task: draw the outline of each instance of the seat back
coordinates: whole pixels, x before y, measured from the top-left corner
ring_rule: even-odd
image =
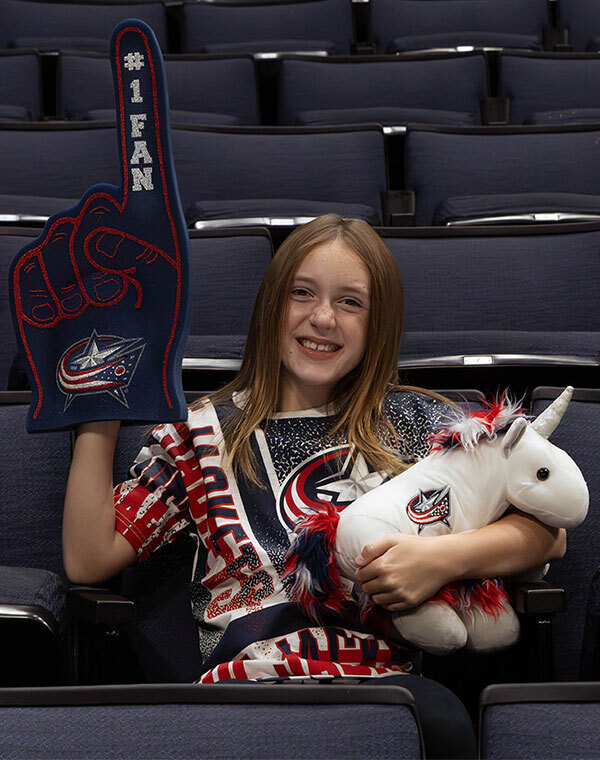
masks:
[[[480,102],[487,97],[487,67],[483,54],[429,57],[378,57],[355,59],[347,58],[282,59],[278,84],[279,124],[292,124],[306,111],[383,107],[446,110],[465,112],[474,114],[474,123],[480,123]]]
[[[560,0],[559,9],[560,26],[566,29],[568,35],[567,40],[574,51],[593,51],[598,50],[598,37],[600,37],[600,8],[597,3],[589,2],[589,0]]]
[[[57,122],[51,123],[12,125],[3,123],[0,127],[0,195],[78,198],[90,186],[103,182],[118,185],[120,181],[116,129],[112,126],[91,124],[78,126]]]
[[[381,213],[381,192],[387,190],[386,160],[383,131],[376,127],[313,129],[193,128],[176,127],[172,131],[173,148],[183,210],[187,211],[194,201],[228,201],[234,199],[288,199],[363,204]]]
[[[0,391],[8,388],[9,375],[17,350],[17,346],[9,306],[9,269],[12,261],[22,247],[28,244],[37,236],[37,232],[23,228],[6,228],[0,230]]]
[[[567,542],[567,552],[564,558],[551,563],[547,578],[552,583],[565,589],[567,601],[567,613],[555,616],[553,624],[555,669],[557,679],[565,681],[575,680],[586,675],[579,673],[579,668],[588,593],[593,575],[597,569],[600,555],[600,503],[597,498],[600,491],[600,472],[598,468],[598,426],[600,422],[600,391],[596,389],[575,390],[574,396],[560,424],[551,437],[551,441],[568,452],[579,466],[587,482],[590,496],[590,504],[587,517],[581,525],[568,531]],[[562,389],[538,388],[532,393],[532,414],[539,415]]]
[[[600,283],[600,225],[588,225],[583,232],[577,225],[557,226],[525,231],[521,228],[461,228],[378,230],[397,261],[403,280],[405,304],[404,340],[401,358],[503,353],[512,354],[551,354],[596,356],[600,348],[600,303],[596,294]]]
[[[230,57],[166,56],[165,63],[170,107],[172,111],[198,112],[208,114],[236,116],[243,124],[258,124],[259,118],[258,94],[253,60],[247,56]],[[101,109],[115,109],[114,87],[109,58],[98,54],[62,53],[58,60],[58,115],[67,119],[89,118],[90,112]]]
[[[519,193],[555,193],[598,194],[597,176],[600,170],[600,152],[596,149],[600,133],[597,127],[518,127],[475,129],[409,127],[405,142],[405,187],[415,193],[416,215],[415,219],[417,226],[432,225],[438,205],[449,198],[495,194],[513,194],[518,205]]]
[[[0,502],[0,522],[3,527],[0,536],[0,564],[10,566],[40,568],[64,575],[62,560],[61,535],[62,511],[70,460],[70,436],[68,432],[56,432],[31,435],[26,432],[25,423],[30,397],[28,392],[4,392],[0,393],[0,408],[1,428],[4,432],[1,441],[0,469],[3,486]]]
[[[19,691],[0,690],[0,754],[18,760],[30,760],[46,750],[48,757],[85,757],[94,760],[107,757],[148,758],[193,757],[197,758],[234,757],[254,758],[276,757],[285,760],[294,758],[354,756],[368,758],[422,758],[422,744],[412,696],[401,686],[370,688],[365,686],[240,684],[188,685],[102,687]],[[152,736],[148,736],[148,726],[152,726]]]
[[[125,18],[139,18],[151,26],[163,51],[167,46],[167,28],[165,7],[160,2],[131,2],[127,3],[111,2],[94,2],[82,4],[67,2],[36,2],[34,6],[29,0],[0,0],[0,47],[19,47],[30,46],[48,50],[69,49],[107,49],[113,28]]]
[[[597,756],[597,750],[600,739],[600,683],[538,683],[534,684],[498,684],[487,687],[482,694],[480,708],[480,757],[484,760],[511,758],[515,760],[528,760],[533,757],[542,757],[548,760],[562,760],[568,757],[591,758]]]
[[[468,0],[429,0],[425,2],[418,0],[370,0],[372,37],[378,52],[386,52],[390,40],[400,37],[413,37],[471,32],[480,32],[529,35],[541,37],[543,26],[549,23],[547,0],[479,0],[475,2]]]
[[[596,55],[587,55],[575,56],[571,54],[503,53],[500,57],[500,96],[510,99],[510,122],[514,124],[523,124],[532,119],[533,115],[538,113],[560,111],[556,116],[557,121],[564,112],[573,109],[585,109],[598,108],[600,104],[600,61]]]
[[[352,8],[350,0],[285,0],[281,2],[228,3],[224,2],[187,2],[183,7],[182,52],[232,52],[236,49],[259,52],[279,49],[278,41],[298,43],[284,46],[288,50],[316,49],[308,43],[318,40],[326,42],[339,54],[349,53],[353,36],[352,21]],[[316,44],[317,49],[323,46]]]
[[[0,120],[40,120],[42,112],[42,105],[40,59],[36,51],[0,51]]]
[[[255,298],[273,253],[268,230],[264,229],[226,230],[211,232],[191,232],[190,252],[194,293],[190,331],[192,335],[218,336],[223,335],[246,335]]]

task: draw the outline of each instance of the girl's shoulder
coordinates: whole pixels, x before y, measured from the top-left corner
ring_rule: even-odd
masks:
[[[446,402],[418,390],[411,390],[400,389],[389,392],[384,401],[384,412],[396,431],[400,442],[400,452],[411,459],[418,459],[426,456],[430,449],[429,434],[446,416],[450,408]]]

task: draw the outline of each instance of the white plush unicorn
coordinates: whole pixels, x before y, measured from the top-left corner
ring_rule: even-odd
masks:
[[[589,493],[581,472],[569,455],[546,440],[561,420],[574,390],[570,386],[537,418],[529,423],[522,410],[503,395],[500,401],[471,416],[457,409],[431,436],[433,452],[401,474],[365,494],[339,513],[332,507],[307,518],[297,527],[288,559],[288,574],[293,578],[292,595],[309,615],[318,619],[321,606],[340,610],[350,597],[357,567],[354,560],[366,544],[391,533],[430,535],[473,530],[496,520],[512,505],[551,526],[568,528],[578,525],[587,515]],[[494,651],[516,642],[520,626],[506,594],[494,582],[485,582],[474,595],[465,594],[460,584],[446,589],[418,607],[403,613],[392,613],[394,625],[405,640],[436,654],[445,654],[465,646],[478,651]]]

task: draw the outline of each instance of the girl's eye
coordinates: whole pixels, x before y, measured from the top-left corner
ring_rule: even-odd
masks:
[[[353,298],[348,297],[350,298],[347,298],[343,299],[343,303],[348,306],[360,308],[362,305],[360,302]]]
[[[309,291],[304,288],[298,287],[292,289],[292,295],[301,296],[308,296],[310,295]]]

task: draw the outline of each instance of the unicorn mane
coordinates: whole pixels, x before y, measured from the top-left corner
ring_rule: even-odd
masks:
[[[477,411],[458,409],[451,409],[430,432],[428,438],[431,452],[445,450],[459,446],[467,450],[472,450],[483,436],[492,441],[499,432],[516,419],[527,417],[520,400],[513,400],[505,390],[500,397],[496,397],[491,401],[484,400],[482,409]]]

